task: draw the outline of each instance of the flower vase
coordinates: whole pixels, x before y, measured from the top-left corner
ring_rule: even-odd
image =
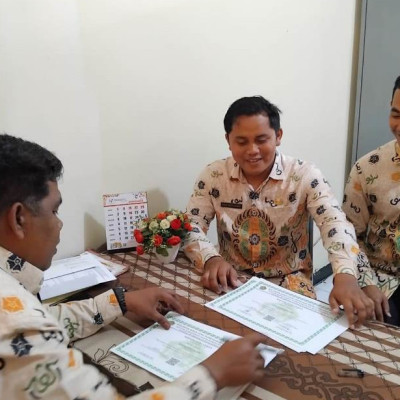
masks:
[[[176,245],[166,249],[168,253],[166,256],[158,253],[155,251],[154,253],[156,257],[162,264],[166,264],[171,263],[176,259],[178,252],[180,248],[180,244],[178,244]]]

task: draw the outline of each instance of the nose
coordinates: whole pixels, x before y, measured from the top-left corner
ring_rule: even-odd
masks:
[[[259,152],[259,148],[257,144],[255,143],[250,143],[247,149],[248,154],[257,154]]]

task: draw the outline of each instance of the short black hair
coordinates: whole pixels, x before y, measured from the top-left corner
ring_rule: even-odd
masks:
[[[225,132],[229,135],[235,122],[236,122],[237,118],[244,115],[249,116],[262,114],[268,117],[271,128],[277,133],[280,128],[280,109],[275,105],[271,103],[262,96],[254,96],[250,97],[244,97],[237,100],[230,106],[224,118],[224,124]]]
[[[34,212],[38,212],[38,203],[49,194],[48,182],[52,181],[56,182],[61,177],[63,169],[61,161],[52,153],[38,144],[5,134],[0,134],[0,215],[9,207],[16,202],[20,202],[24,204]]]
[[[396,80],[395,81],[395,82],[392,95],[392,100],[393,100],[395,92],[398,89],[400,89],[400,76],[398,76]]]

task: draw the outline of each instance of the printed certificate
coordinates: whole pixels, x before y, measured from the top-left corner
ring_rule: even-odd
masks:
[[[342,312],[338,315],[333,315],[328,305],[280,287],[260,278],[253,277],[244,285],[206,304],[206,306],[235,320],[257,331],[298,352],[306,351],[315,354],[347,329],[348,325],[346,317]]]
[[[167,317],[171,324],[170,330],[165,330],[157,324],[153,325],[112,349],[114,353],[158,376],[168,381],[172,381],[185,373],[191,368],[205,360],[227,341],[239,338],[239,336],[211,327],[188,318],[174,312],[168,312]],[[265,361],[265,366],[278,354],[283,350],[261,344],[258,348]],[[238,395],[246,388],[244,386],[240,388],[226,388],[219,392],[217,399],[225,399],[238,398],[232,394]]]

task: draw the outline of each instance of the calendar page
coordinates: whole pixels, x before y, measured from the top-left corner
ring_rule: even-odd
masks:
[[[136,193],[110,194],[103,195],[103,205],[105,216],[105,222],[107,242],[107,250],[114,250],[135,247],[137,244],[133,235],[133,231],[135,228],[135,222],[142,218],[148,217],[147,202],[147,196],[146,192],[140,192]]]

